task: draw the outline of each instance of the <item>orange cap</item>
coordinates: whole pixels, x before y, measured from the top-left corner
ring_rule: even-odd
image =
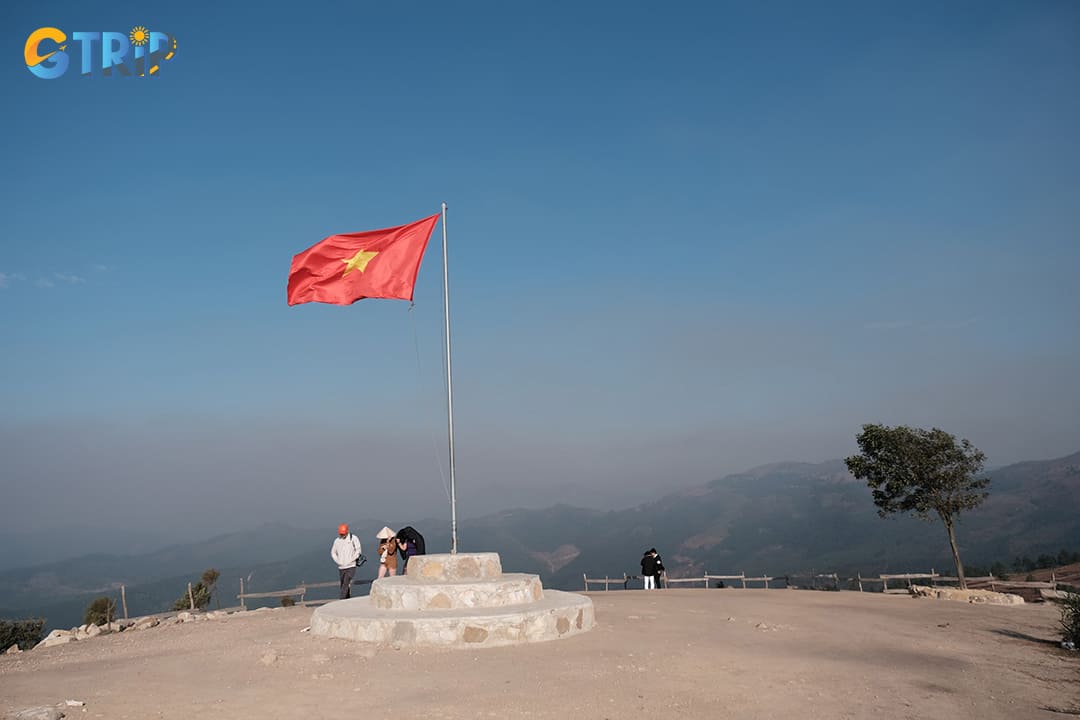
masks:
[[[343,523],[339,525],[338,530],[339,535],[344,535],[348,534],[349,530],[348,525]]]

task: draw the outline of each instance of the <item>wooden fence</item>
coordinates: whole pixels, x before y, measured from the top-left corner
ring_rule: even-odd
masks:
[[[748,584],[761,583],[765,589],[770,589],[770,585],[788,588],[803,587],[791,583],[792,578],[806,578],[810,580],[810,587],[817,588],[819,579],[822,585],[834,590],[842,590],[840,577],[835,573],[819,573],[800,576],[773,576],[747,577],[744,571],[737,575],[722,575],[705,573],[701,577],[672,578],[663,573],[658,588],[683,585],[694,587],[700,584],[702,588],[708,588],[710,582],[738,584],[742,589],[748,589]],[[913,580],[925,580],[928,585],[959,582],[957,577],[938,575],[932,568],[929,573],[880,574],[876,577],[864,577],[859,574],[855,577],[844,579],[849,588],[857,587],[860,592],[865,591],[864,585],[881,583],[881,592],[892,594],[908,593]],[[244,582],[241,577],[238,597],[241,609],[246,609],[246,600],[289,597],[296,598],[297,604],[308,606],[324,604],[332,601],[336,598],[306,600],[307,590],[338,587],[340,582],[302,583],[293,588],[268,592],[248,593],[244,591]],[[965,578],[968,584],[992,589],[1057,589],[1057,582],[1053,575],[1050,582],[1010,581],[990,576]],[[631,581],[641,580],[642,576],[624,574],[620,577],[591,578],[583,574],[584,591],[590,591],[590,585],[603,585],[605,591],[610,590],[612,585],[627,590]],[[370,585],[374,579],[354,579],[352,585]],[[900,588],[887,586],[890,581],[906,581],[906,585]]]
[[[774,582],[778,578],[771,576],[751,577],[747,577],[744,572],[737,575],[724,575],[710,574],[706,572],[700,578],[696,577],[682,578],[670,578],[665,576],[664,582],[669,586],[673,585],[684,584],[692,586],[701,582],[706,589],[709,585],[710,581],[715,581],[719,583],[733,583],[738,582],[742,589],[747,589],[747,583],[764,583],[764,588],[769,589],[769,582]]]
[[[908,593],[913,580],[925,580],[925,584],[932,586],[942,583],[959,583],[959,578],[955,576],[938,575],[933,569],[928,573],[882,574],[876,579],[858,577],[859,589],[862,590],[862,584],[866,582],[881,582],[885,593]],[[991,575],[985,576],[965,577],[968,588],[979,589],[988,589],[995,592],[1001,589],[1044,589],[1057,590],[1056,578],[1052,573],[1050,581],[1046,582],[1005,580]],[[888,580],[897,580],[906,581],[906,586],[899,588],[888,588]]]
[[[630,580],[640,576],[629,576],[624,573],[622,577],[611,578],[606,576],[603,578],[588,578],[587,575],[583,575],[584,581],[584,590],[588,592],[590,583],[595,584],[603,584],[605,591],[610,590],[610,583],[622,584],[623,589],[628,589],[628,584]]]
[[[840,577],[835,573],[820,573],[801,576],[773,576],[747,577],[744,572],[737,575],[719,575],[706,572],[700,577],[673,578],[663,574],[659,587],[686,586],[708,588],[711,582],[738,584],[742,589],[746,589],[749,583],[762,583],[765,589],[770,589],[770,582],[785,588],[802,587],[801,580],[798,585],[792,583],[792,578],[798,577],[810,580],[810,587],[825,586],[835,590],[842,589]],[[893,574],[880,574],[875,577],[863,577],[861,573],[852,578],[843,578],[846,587],[864,592],[866,585],[881,585],[881,592],[890,594],[909,593],[914,580],[930,586],[945,583],[958,583],[958,577],[939,575],[932,568],[929,572],[916,572]],[[1052,574],[1050,582],[1020,581],[1006,580],[991,575],[965,578],[969,587],[996,591],[1014,589],[1042,589],[1057,590],[1058,583]],[[611,585],[621,585],[623,589],[629,589],[630,581],[642,579],[640,575],[628,575],[624,573],[622,577],[591,578],[583,573],[584,591],[590,591],[590,585],[604,585],[604,590],[610,590]],[[902,587],[895,586],[898,581],[903,583]],[[890,580],[895,584],[889,588]]]
[[[244,588],[244,582],[242,577],[240,583],[240,593],[237,595],[241,608],[246,610],[246,600],[251,599],[282,598],[286,597],[297,598],[296,604],[307,606],[319,605],[333,601],[338,598],[331,598],[307,600],[306,595],[308,590],[335,587],[339,587],[340,583],[335,581],[316,583],[302,583],[296,587],[283,590],[257,593],[245,593]],[[364,585],[370,585],[374,579],[354,579],[351,586]]]
[[[764,583],[764,588],[769,588],[769,583],[778,579],[771,576],[753,577],[746,577],[745,572],[738,575],[714,575],[706,573],[701,577],[679,578],[672,578],[663,573],[657,587],[669,587],[673,585],[702,583],[707,589],[710,581],[729,582],[739,582],[742,588],[746,588],[748,583]],[[596,585],[603,584],[605,590],[610,590],[610,584],[621,584],[624,589],[629,589],[629,583],[633,580],[640,580],[644,577],[640,575],[629,575],[624,573],[622,577],[589,578],[587,574],[583,574],[584,590],[589,592],[590,584]]]

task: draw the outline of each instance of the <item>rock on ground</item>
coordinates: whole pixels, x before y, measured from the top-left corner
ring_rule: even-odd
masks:
[[[912,595],[918,597],[927,597],[946,600],[973,603],[981,603],[999,605],[1024,605],[1024,599],[1018,595],[979,589],[969,589],[965,590],[954,588],[913,585],[910,589]]]

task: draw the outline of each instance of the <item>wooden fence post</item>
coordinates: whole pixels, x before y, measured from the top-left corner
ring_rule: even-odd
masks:
[[[741,579],[742,589],[746,589],[746,587],[745,570],[741,571],[742,578]]]
[[[246,611],[245,599],[244,586],[244,580],[242,576],[240,579],[240,596],[239,596],[241,608]]]
[[[190,605],[190,610],[193,611],[195,610],[195,606],[192,589],[192,585],[189,581],[188,586],[188,593]]]
[[[583,575],[584,591],[588,591],[588,589],[587,574],[583,573]]]
[[[121,594],[124,617],[125,620],[128,619],[128,609],[126,599],[126,590],[125,585],[121,584]]]
[[[857,575],[858,588],[860,592],[863,592],[863,587],[862,583],[861,572],[860,571]]]

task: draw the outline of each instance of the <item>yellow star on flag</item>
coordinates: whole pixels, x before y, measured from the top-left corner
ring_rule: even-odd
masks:
[[[347,276],[351,271],[356,270],[363,272],[368,264],[379,252],[359,250],[355,255],[341,261],[347,265],[342,276]]]

